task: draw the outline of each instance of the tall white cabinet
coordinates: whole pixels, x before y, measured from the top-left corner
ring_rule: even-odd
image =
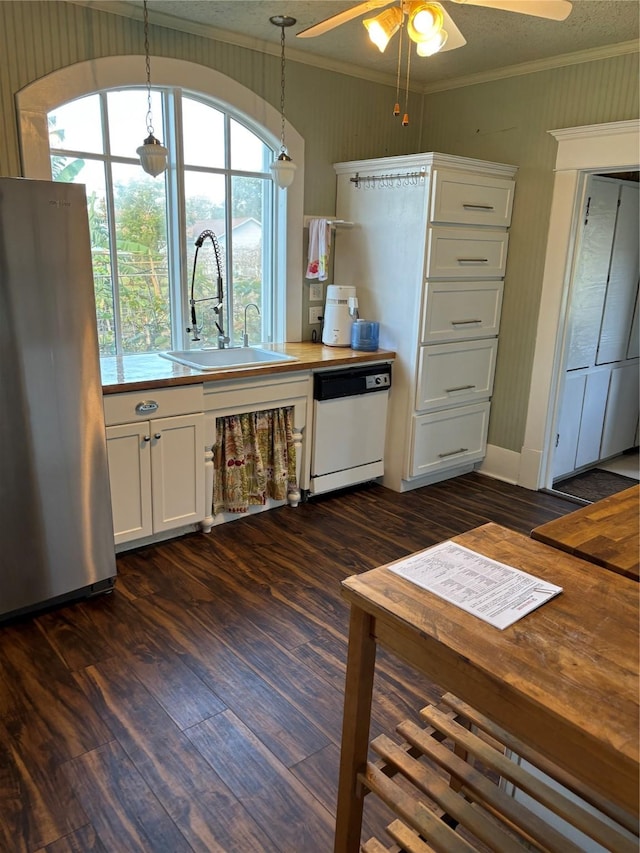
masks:
[[[352,228],[336,232],[334,278],[336,284],[357,286],[361,318],[380,321],[380,346],[397,351],[389,407],[384,485],[400,492],[471,470],[484,458],[497,351],[500,317],[516,171],[516,167],[434,153],[337,163],[337,217],[354,223]]]

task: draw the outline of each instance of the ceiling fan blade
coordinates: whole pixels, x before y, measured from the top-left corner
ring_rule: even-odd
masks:
[[[302,38],[306,38],[315,37],[323,34],[338,26],[370,11],[376,10],[383,7],[391,4],[392,0],[367,0],[315,24],[297,33],[295,37]]]
[[[443,27],[448,36],[447,40],[444,46],[439,52],[441,53],[464,46],[466,44],[466,40],[457,26],[444,8],[443,9],[444,23]]]
[[[562,21],[566,19],[572,10],[571,0],[452,0],[462,5],[466,4],[497,9],[544,18],[552,20]]]

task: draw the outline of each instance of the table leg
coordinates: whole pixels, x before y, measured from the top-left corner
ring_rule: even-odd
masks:
[[[357,853],[360,848],[360,838],[365,790],[357,781],[357,774],[364,769],[367,760],[372,696],[375,665],[376,647],[373,631],[373,617],[353,605],[351,609],[345,692],[336,824],[334,853]]]

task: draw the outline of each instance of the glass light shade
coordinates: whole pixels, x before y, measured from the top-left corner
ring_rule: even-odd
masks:
[[[167,166],[168,149],[161,144],[151,133],[144,141],[143,145],[137,148],[137,153],[140,158],[140,162],[142,167],[145,172],[155,177],[162,173],[166,170]]]
[[[417,43],[434,38],[443,27],[444,23],[444,17],[442,9],[438,3],[416,2],[411,5],[408,17],[407,24],[407,33],[412,40]]]
[[[389,41],[399,28],[403,18],[403,13],[399,7],[394,7],[385,10],[375,17],[364,20],[363,23],[368,32],[370,40],[377,46],[380,52],[384,52]]]
[[[417,54],[422,57],[432,56],[444,47],[448,37],[448,33],[444,30],[441,30],[437,35],[430,39],[423,41],[417,43],[416,48]]]
[[[269,166],[272,172],[275,180],[280,189],[287,189],[292,183],[294,179],[296,169],[296,165],[286,153],[282,152],[277,159]]]

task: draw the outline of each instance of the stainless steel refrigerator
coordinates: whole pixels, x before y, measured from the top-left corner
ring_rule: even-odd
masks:
[[[0,620],[38,607],[113,589],[116,572],[99,362],[87,205],[84,186],[13,178],[0,178]]]

